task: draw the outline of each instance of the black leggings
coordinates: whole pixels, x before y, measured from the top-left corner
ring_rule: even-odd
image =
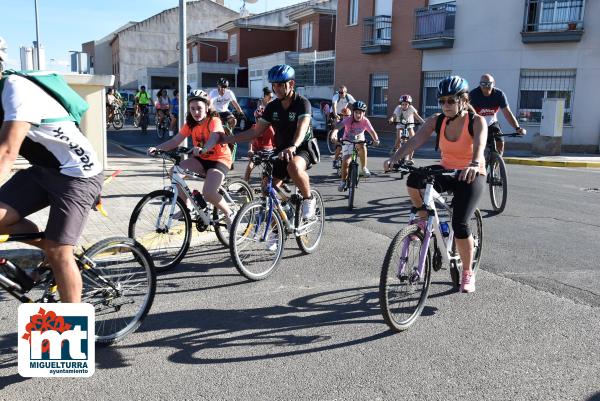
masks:
[[[450,190],[454,193],[452,204],[453,209],[452,216],[452,227],[454,231],[455,238],[460,239],[465,239],[470,236],[469,221],[473,215],[480,199],[486,184],[485,175],[478,175],[472,183],[468,184],[464,181],[459,181],[457,177],[443,176],[437,176],[435,179],[434,187],[439,193]],[[411,173],[407,180],[407,186],[411,188],[420,189],[424,189],[426,185],[426,180],[422,175]],[[442,170],[443,166],[434,166]]]

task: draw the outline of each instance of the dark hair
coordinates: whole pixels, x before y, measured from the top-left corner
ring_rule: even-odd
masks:
[[[141,87],[140,85],[140,90],[143,90],[141,89],[145,90],[146,88],[143,84]]]
[[[196,100],[202,102],[206,105],[207,109],[207,117],[210,118],[219,118],[219,114],[215,111],[209,108],[210,104],[208,100],[209,99],[193,99],[192,101]],[[186,123],[189,127],[191,129],[200,124],[199,122],[195,120],[190,112],[189,112],[187,113],[186,114]],[[189,108],[189,104],[192,102],[188,102],[188,110]]]
[[[173,92],[173,96],[178,96],[179,91],[177,90],[179,89],[174,89]]]
[[[264,87],[263,90],[263,96],[269,95],[273,93],[271,89],[268,87]]]

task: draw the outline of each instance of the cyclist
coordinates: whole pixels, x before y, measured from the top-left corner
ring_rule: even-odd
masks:
[[[84,228],[88,214],[100,193],[103,181],[102,166],[89,141],[72,120],[64,107],[38,85],[26,78],[14,75],[3,78],[4,83],[1,95],[0,160],[0,178],[6,178],[19,154],[28,160],[33,166],[17,172],[0,188],[0,232],[5,233],[27,233],[39,231],[37,226],[26,217],[46,207],[50,207],[45,233],[45,238],[32,244],[44,250],[46,259],[54,273],[58,286],[61,302],[77,303],[81,301],[82,279],[74,257],[74,249]],[[0,79],[2,74],[2,65],[6,58],[6,42],[0,37]]]
[[[335,153],[333,159],[333,169],[337,169],[337,168],[341,167],[342,155],[342,147],[339,143],[339,141],[342,137],[344,132],[344,127],[338,130],[336,140],[331,142],[336,143]],[[349,117],[352,113],[349,107],[344,107],[341,111],[340,115],[335,117],[337,118],[332,120],[337,123],[339,121],[337,117],[339,117],[342,119]]]
[[[153,155],[157,150],[166,151],[172,150],[182,144],[191,135],[193,146],[193,156],[181,162],[180,166],[205,177],[203,185],[202,194],[206,200],[223,212],[226,217],[228,226],[232,223],[235,213],[228,205],[224,198],[219,194],[218,190],[231,167],[232,162],[230,148],[223,144],[218,144],[220,136],[224,133],[223,125],[217,114],[209,108],[210,102],[205,91],[201,90],[193,90],[187,100],[188,110],[185,123],[179,132],[168,141],[148,149],[148,154]],[[180,188],[179,197],[184,201],[183,189]],[[182,218],[178,214],[172,218]]]
[[[269,126],[272,126],[275,133],[274,140],[279,159],[275,161],[273,171],[276,185],[280,185],[288,176],[292,179],[303,197],[302,206],[302,217],[309,219],[315,217],[316,207],[316,200],[311,195],[309,175],[305,172],[315,162],[309,142],[312,138],[311,117],[311,105],[309,100],[295,92],[295,71],[291,66],[283,64],[274,66],[269,70],[268,79],[277,98],[268,104],[263,114],[258,120],[254,127],[235,136],[223,138],[226,143],[247,141],[264,135]]]
[[[237,101],[236,97],[232,90],[228,89],[229,85],[229,81],[224,78],[220,78],[217,82],[217,89],[213,89],[209,94],[210,104],[212,108],[218,112],[223,123],[225,123],[225,119],[229,110],[229,104],[231,103],[240,116],[245,116]]]
[[[488,74],[483,74],[480,80],[480,85],[469,93],[470,103],[478,114],[484,117],[488,126],[488,143],[495,139],[493,134],[501,133],[499,122],[497,118],[497,113],[500,108],[504,116],[515,131],[522,135],[526,135],[526,130],[520,127],[509,106],[508,101],[503,91],[495,87],[495,81],[492,75]],[[497,151],[502,155],[504,148],[504,141],[503,137],[495,137]]]
[[[146,115],[148,112],[148,106],[150,102],[150,96],[146,91],[146,87],[142,85],[139,90],[135,95],[135,111],[136,115]],[[146,132],[146,128],[142,127],[142,132],[144,133]]]
[[[107,125],[111,122],[112,122],[114,114],[114,109],[119,106],[118,105],[117,103],[117,99],[114,93],[114,89],[110,87],[107,91],[106,96],[106,105],[107,121]]]
[[[173,91],[173,96],[170,102],[171,122],[169,130],[169,137],[172,137],[178,129],[178,123],[179,105],[178,88]]]
[[[485,185],[485,170],[484,151],[487,135],[487,126],[483,117],[470,113],[468,99],[468,81],[458,76],[449,76],[440,81],[437,90],[438,101],[442,109],[443,118],[440,131],[438,135],[441,152],[441,168],[461,170],[457,177],[440,176],[436,178],[436,190],[441,191],[451,190],[454,192],[452,222],[457,248],[463,264],[463,271],[460,290],[464,292],[475,292],[475,279],[471,267],[473,251],[473,239],[469,227],[469,221],[475,210]],[[384,170],[388,170],[392,164],[402,159],[419,147],[425,144],[436,128],[439,112],[427,119],[416,135],[412,138],[389,159],[384,162]],[[407,179],[407,189],[413,205],[419,209],[423,202],[420,190],[424,188],[426,184],[421,176],[413,173]],[[427,216],[425,211],[419,210],[419,219],[413,222],[424,228]],[[469,123],[472,118],[473,136],[469,133]]]
[[[396,126],[397,132],[393,152],[396,152],[401,145],[401,133],[403,128],[407,131],[404,135],[408,135],[408,138],[412,138],[414,135],[415,118],[419,124],[423,124],[424,120],[420,116],[417,111],[412,105],[412,96],[405,94],[399,97],[399,105],[394,110],[392,116],[387,120],[391,123],[396,122]],[[407,164],[413,164],[412,160],[413,154],[411,153],[408,157]],[[407,125],[399,124],[402,122],[408,123]]]
[[[333,96],[332,101],[332,106],[334,117],[338,121],[343,118],[342,114],[342,110],[346,108],[350,109],[353,103],[356,101],[354,97],[347,92],[346,86],[342,85],[338,88],[338,92]]]
[[[157,95],[157,99],[155,103],[155,107],[157,115],[158,121],[158,127],[162,124],[163,119],[168,115],[170,107],[170,100],[168,96],[167,90],[163,88],[158,91]]]
[[[263,87],[263,96],[258,102],[257,108],[254,112],[254,114],[255,120],[261,116],[264,111],[266,107],[273,99],[273,93],[271,89],[267,87]]]
[[[367,131],[372,137],[376,146],[379,144],[378,136],[369,120],[365,115],[368,106],[362,101],[358,100],[352,104],[353,111],[351,116],[345,118],[339,123],[336,126],[330,134],[332,142],[337,142],[337,133],[339,129],[344,128],[343,140],[358,141],[364,141],[365,137],[364,132]],[[349,143],[343,145],[343,158],[342,165],[341,180],[338,187],[338,191],[342,192],[344,191],[351,157],[353,149],[353,145]],[[365,144],[360,144],[356,146],[359,155],[367,150]],[[363,166],[365,171],[367,171],[365,163]],[[364,160],[366,164],[367,159],[365,155]]]

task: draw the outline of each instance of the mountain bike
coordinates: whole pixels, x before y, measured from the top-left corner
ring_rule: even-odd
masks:
[[[170,125],[171,123],[170,116],[168,116],[166,112],[165,114],[162,119],[162,121],[157,115],[156,122],[156,131],[158,138],[164,138],[167,133],[168,135]]]
[[[351,211],[354,207],[354,202],[356,190],[358,186],[360,169],[359,167],[357,145],[362,144],[369,146],[374,142],[370,141],[358,141],[342,140],[338,142],[343,145],[344,144],[352,144],[353,147],[352,151],[350,164],[348,168],[346,182],[344,189],[346,191],[348,191],[348,207]]]
[[[154,261],[156,272],[163,272],[173,268],[181,261],[188,251],[191,241],[193,222],[199,232],[205,232],[212,226],[218,239],[225,247],[229,246],[229,234],[223,213],[205,201],[200,192],[190,190],[184,177],[204,178],[198,174],[180,167],[183,155],[191,153],[192,149],[180,147],[170,151],[156,151],[155,156],[163,159],[163,171],[167,176],[166,161],[168,160],[174,163],[169,185],[160,190],[153,191],[143,197],[134,208],[128,226],[128,235],[144,244]],[[233,210],[239,210],[246,202],[253,200],[253,193],[247,183],[239,179],[225,181],[218,190]],[[186,200],[190,202],[192,206],[191,212],[186,205]],[[183,187],[183,194],[185,201],[178,197]]]
[[[428,217],[424,230],[417,224],[410,224],[399,231],[392,241],[387,251],[381,271],[379,290],[379,298],[384,320],[393,331],[402,331],[408,329],[421,314],[425,305],[431,282],[431,269],[438,271],[444,266],[449,266],[452,283],[457,288],[460,284],[462,264],[455,242],[454,233],[451,225],[452,211],[450,199],[438,193],[434,188],[435,177],[443,175],[456,176],[457,170],[440,170],[429,167],[418,167],[405,166],[402,174],[413,172],[426,176],[426,186],[423,197],[423,205],[420,209],[412,206],[409,219],[413,222],[419,210],[427,211]],[[477,208],[469,223],[473,237],[474,247],[472,264],[473,274],[477,273],[481,258],[483,241],[483,227],[481,213]]]
[[[487,176],[486,180],[489,186],[490,199],[493,210],[499,214],[506,208],[508,191],[506,165],[500,153],[498,152],[495,139],[502,137],[522,137],[520,133],[503,134],[501,131],[496,133],[491,133],[486,146],[485,157]]]
[[[318,247],[323,234],[325,218],[325,210],[323,200],[320,193],[315,189],[311,188],[311,194],[316,200],[316,214],[308,220],[302,216],[302,197],[298,192],[297,188],[289,192],[273,185],[273,163],[278,157],[271,152],[258,152],[253,157],[253,162],[257,165],[262,164],[264,169],[263,192],[261,198],[245,204],[236,216],[230,230],[230,253],[235,266],[239,273],[251,280],[255,281],[265,279],[274,272],[282,256],[285,241],[290,235],[295,237],[297,244],[302,251],[307,254],[314,252]]]
[[[110,344],[120,340],[137,329],[147,315],[152,305],[156,289],[156,277],[151,257],[142,245],[130,238],[124,237],[111,237],[100,241],[79,253],[75,252],[75,259],[82,277],[82,302],[91,304],[95,310],[95,326],[96,342],[102,344]],[[15,265],[4,257],[0,261],[0,287],[22,303],[43,303],[60,302],[56,281],[52,271],[47,264],[41,263],[37,266],[24,269]],[[0,242],[37,240],[45,237],[43,232],[28,234],[8,234],[0,236]]]

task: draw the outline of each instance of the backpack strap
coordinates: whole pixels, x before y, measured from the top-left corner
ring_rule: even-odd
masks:
[[[436,124],[435,128],[436,134],[436,141],[435,150],[438,151],[439,149],[440,133],[442,124],[445,116],[442,112],[436,119]],[[472,138],[474,136],[474,127],[475,113],[468,111],[468,131]]]

